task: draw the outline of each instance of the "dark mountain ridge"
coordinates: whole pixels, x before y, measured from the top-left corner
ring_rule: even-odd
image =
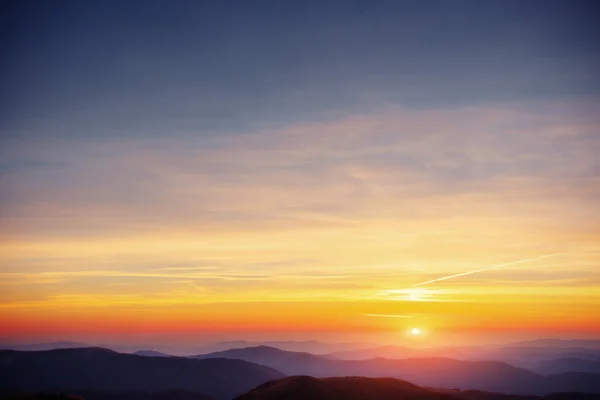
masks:
[[[80,348],[43,351],[30,351],[24,352],[8,350],[0,351],[0,389],[11,389],[32,392],[52,390],[70,392],[82,390],[129,391],[142,391],[155,392],[169,390],[181,390],[202,393],[218,399],[229,399],[267,381],[284,377],[283,374],[270,368],[245,361],[224,359],[198,360],[179,357],[149,357],[118,353],[102,348]]]
[[[71,348],[75,348],[94,347],[89,344],[76,342],[66,341],[56,341],[58,342],[38,343],[32,343],[10,344],[0,344],[0,350],[7,350],[30,351],[39,351]]]

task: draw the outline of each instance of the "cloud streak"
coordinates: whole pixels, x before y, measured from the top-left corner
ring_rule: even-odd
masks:
[[[412,315],[408,315],[390,314],[362,314],[365,316],[372,317],[391,318],[414,318],[416,317]]]
[[[536,257],[523,259],[511,262],[500,264],[495,265],[488,267],[451,275],[419,283],[412,286],[422,286],[437,282],[460,277],[497,269],[509,266],[540,260],[545,258],[559,256],[567,253],[554,253]]]

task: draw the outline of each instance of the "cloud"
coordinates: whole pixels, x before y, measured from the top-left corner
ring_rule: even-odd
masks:
[[[591,120],[581,120],[577,112],[568,107],[539,104],[534,106],[505,105],[490,109],[478,108],[435,110],[410,110],[394,107],[377,113],[358,115],[335,121],[301,124],[283,129],[260,131],[250,134],[191,138],[49,143],[43,146],[27,147],[22,152],[38,152],[41,159],[68,159],[71,167],[50,173],[39,174],[34,171],[15,179],[5,179],[2,185],[11,195],[3,201],[3,219],[13,232],[25,229],[66,234],[119,230],[145,230],[157,227],[188,225],[249,227],[292,226],[308,221],[312,224],[353,224],[386,209],[401,217],[450,214],[446,206],[452,204],[455,215],[460,204],[468,203],[470,210],[492,206],[498,202],[515,205],[542,201],[546,204],[561,205],[559,201],[550,202],[550,197],[558,196],[565,206],[583,212],[588,208],[575,207],[590,200],[599,191],[592,184],[598,138],[593,133],[598,125]],[[59,219],[70,223],[56,224]]]
[[[62,169],[32,169],[2,176],[0,266],[3,288],[21,286],[33,296],[36,288],[45,287],[49,294],[84,296],[89,290],[107,301],[113,293],[173,298],[173,302],[201,302],[267,298],[273,301],[311,299],[374,300],[372,295],[456,274],[466,266],[491,265],[499,259],[521,259],[558,250],[593,248],[599,233],[594,207],[600,188],[593,172],[599,143],[596,133],[597,121],[587,110],[597,106],[536,103],[441,109],[407,109],[393,106],[348,117],[221,136],[210,135],[91,140],[62,140],[53,136],[38,146],[14,145],[10,161],[37,160],[67,163]],[[494,283],[470,282],[461,292],[434,295],[435,303],[460,302]],[[388,293],[379,300],[394,300],[407,294]],[[577,260],[572,266],[583,270],[588,265],[589,261]],[[131,297],[120,297],[121,305]]]
[[[369,317],[373,317],[392,318],[415,318],[415,316],[409,315],[389,314],[362,314]]]

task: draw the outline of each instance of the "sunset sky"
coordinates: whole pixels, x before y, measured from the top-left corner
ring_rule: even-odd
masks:
[[[125,334],[183,334],[203,338],[246,338],[259,333],[265,337],[409,340],[404,333],[416,326],[435,344],[464,335],[494,337],[600,337],[600,41],[591,1],[512,1],[274,1],[25,1],[4,2],[0,20],[0,161],[0,340],[107,340]]]

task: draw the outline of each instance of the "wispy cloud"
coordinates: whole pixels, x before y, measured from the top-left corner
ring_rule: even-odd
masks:
[[[413,286],[421,286],[450,279],[452,279],[460,277],[478,273],[514,265],[531,262],[539,260],[550,257],[555,257],[566,253],[554,253],[536,257],[523,259],[501,264],[499,264],[487,267],[456,274],[450,275],[416,284]]]

